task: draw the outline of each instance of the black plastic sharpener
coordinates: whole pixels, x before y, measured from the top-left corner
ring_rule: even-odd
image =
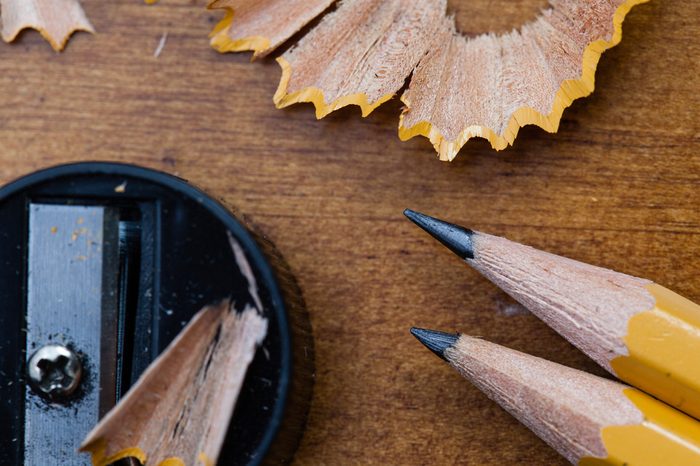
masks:
[[[0,189],[0,349],[0,465],[81,466],[90,464],[89,455],[76,452],[80,442],[101,417],[121,398],[147,367],[202,307],[226,299],[247,301],[247,279],[241,274],[229,245],[229,234],[241,245],[256,277],[269,331],[248,372],[232,418],[226,442],[218,463],[225,465],[283,464],[291,459],[300,439],[310,402],[313,379],[313,345],[311,329],[299,290],[286,265],[272,245],[247,229],[229,210],[180,178],[132,165],[109,163],[82,163],[55,167],[29,175]],[[63,376],[46,381],[33,375],[37,368],[49,373],[60,364]],[[63,241],[48,241],[59,236]]]

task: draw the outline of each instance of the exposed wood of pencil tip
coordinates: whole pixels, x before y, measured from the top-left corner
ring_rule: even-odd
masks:
[[[700,423],[684,414],[637,390],[622,384],[519,352],[476,338],[463,335],[456,339],[445,333],[422,329],[414,335],[431,350],[438,353],[485,394],[501,406],[572,463],[581,466],[597,466],[627,464],[643,466],[655,466],[659,464],[672,464],[676,466],[692,466],[700,462]]]
[[[433,351],[435,346],[441,346],[443,357],[471,382],[551,446],[573,463],[587,456],[603,458],[608,455],[600,435],[601,428],[610,425],[639,424],[643,419],[641,413],[622,393],[624,385],[531,356],[476,338],[462,335],[448,345],[441,332],[424,330],[418,339]]]
[[[503,238],[473,231],[410,210],[405,213],[411,220],[445,245],[611,373],[695,417],[700,417],[700,306],[651,281],[544,252]]]
[[[408,210],[407,216],[415,223],[441,242],[559,332],[610,371],[610,357],[627,354],[623,339],[627,333],[627,322],[633,314],[653,308],[653,298],[644,287],[651,282],[645,280],[547,253],[498,237],[479,232],[475,232],[453,224]]]

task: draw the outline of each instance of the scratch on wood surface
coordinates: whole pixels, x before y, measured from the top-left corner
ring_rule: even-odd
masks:
[[[166,44],[168,37],[168,32],[164,32],[161,37],[154,52],[153,57],[158,58],[161,54]]]

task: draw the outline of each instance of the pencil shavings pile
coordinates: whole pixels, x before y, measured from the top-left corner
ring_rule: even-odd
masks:
[[[12,42],[23,29],[30,28],[36,29],[51,45],[55,51],[61,51],[65,46],[70,36],[77,31],[95,32],[78,0],[0,0],[0,21],[2,25],[2,37],[5,42]]]
[[[520,126],[535,124],[550,132],[557,131],[563,110],[575,99],[589,95],[594,89],[594,73],[601,54],[621,40],[621,23],[632,6],[649,0],[550,0],[550,6],[533,21],[504,35],[485,34],[468,39],[456,31],[454,18],[446,16],[446,0],[342,0],[290,49],[277,58],[283,74],[273,101],[279,109],[300,102],[313,102],[318,119],[346,105],[358,105],[364,117],[399,92],[410,77],[408,87],[401,97],[405,107],[400,117],[399,136],[402,141],[420,135],[429,138],[442,160],[452,160],[470,137],[487,138],[494,149],[501,150],[514,143]],[[331,6],[334,0],[213,0],[208,8],[226,10],[226,16],[211,33],[211,45],[220,52],[254,51],[254,57],[271,53]]]

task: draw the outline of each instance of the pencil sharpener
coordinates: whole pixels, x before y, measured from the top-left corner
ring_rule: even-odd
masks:
[[[111,409],[156,357],[202,307],[225,299],[248,300],[248,282],[238,266],[230,246],[230,236],[241,246],[257,280],[264,315],[268,320],[268,334],[251,364],[233,414],[219,463],[227,465],[281,464],[291,459],[301,437],[311,397],[313,374],[313,345],[311,329],[298,287],[280,255],[270,243],[251,232],[226,208],[183,180],[170,175],[130,165],[107,163],[85,163],[60,166],[34,173],[0,189],[0,344],[0,465],[60,466],[88,466],[91,457],[76,450],[96,422]]]

